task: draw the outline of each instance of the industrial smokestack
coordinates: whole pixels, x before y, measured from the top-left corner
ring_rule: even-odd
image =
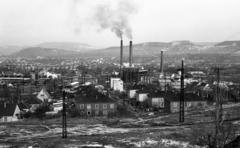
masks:
[[[163,51],[161,51],[161,57],[160,62],[161,60],[160,65],[160,73],[163,73]]]
[[[132,41],[130,41],[129,52],[129,67],[132,67]]]
[[[120,68],[122,68],[123,62],[123,40],[121,40],[120,45]]]
[[[123,62],[123,40],[121,40],[120,43],[120,78],[122,78],[122,74]]]

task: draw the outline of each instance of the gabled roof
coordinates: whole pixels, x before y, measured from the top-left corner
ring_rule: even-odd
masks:
[[[165,95],[165,91],[161,91],[159,90],[156,92],[152,92],[154,93],[149,94],[149,97],[153,98],[164,97]]]
[[[135,90],[138,89],[136,90],[146,87],[146,85],[140,84],[135,83],[130,89],[131,90]]]
[[[16,108],[17,106],[17,104],[11,103],[6,103],[6,107],[4,107],[4,104],[0,104],[0,118],[2,118],[4,116],[13,116]]]
[[[187,90],[185,91],[194,91],[196,87],[198,84],[198,82],[194,82],[192,83],[188,85],[187,85],[185,89]]]
[[[190,93],[185,93],[184,100],[185,102],[189,102],[193,101],[191,102],[198,101],[205,101],[207,100],[202,97],[197,95],[198,94]],[[176,94],[173,92],[167,92],[164,99],[166,99],[171,102],[179,102],[180,100],[180,93],[176,93]]]
[[[207,100],[202,97],[196,94],[192,93],[188,93],[186,94],[185,95],[185,99],[184,97],[185,101],[205,101]]]
[[[167,91],[165,94],[164,100],[165,99],[171,102],[176,102],[180,101],[180,94],[179,93],[175,93],[171,91]]]
[[[42,98],[46,99],[50,99],[51,97],[44,87],[43,88],[42,90],[41,90],[37,96],[38,99]],[[42,96],[43,95],[45,96]]]
[[[116,102],[107,96],[102,94],[95,91],[91,91],[93,92],[89,92],[80,94],[77,96],[75,98],[76,103],[114,103]]]
[[[31,98],[27,100],[26,99],[25,103],[30,104],[41,104],[42,102],[42,101],[36,98]]]
[[[26,109],[30,109],[31,107],[31,105],[24,102],[22,102],[18,103],[18,105],[20,110]]]

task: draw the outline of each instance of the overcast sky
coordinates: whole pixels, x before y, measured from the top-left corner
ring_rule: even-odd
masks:
[[[35,45],[44,42],[58,41],[87,43],[91,45],[102,47],[115,46],[119,46],[119,39],[116,34],[111,31],[116,31],[116,22],[124,26],[123,30],[123,38],[125,46],[129,41],[129,30],[132,30],[132,37],[133,43],[150,42],[156,41],[161,42],[169,42],[177,40],[189,40],[193,42],[221,42],[240,31],[240,0],[131,0],[125,1],[121,0],[0,0],[0,37],[9,45]],[[230,39],[231,40],[240,40],[240,33]],[[3,45],[3,41],[0,39],[0,45]],[[124,20],[126,22],[120,22]]]

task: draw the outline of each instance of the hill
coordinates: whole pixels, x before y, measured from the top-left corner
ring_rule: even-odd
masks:
[[[66,57],[70,56],[70,57],[74,55],[78,54],[78,52],[62,50],[62,49],[45,48],[39,47],[29,47],[31,48],[27,48],[20,50],[21,51],[15,53],[10,56],[15,57],[23,57],[34,58],[39,56],[42,57]]]
[[[236,46],[240,47],[240,41],[226,41],[222,42],[214,45],[217,46]]]
[[[12,54],[22,49],[27,47],[28,46],[23,47],[19,46],[7,46],[9,47],[4,46],[0,46],[0,50],[3,55],[7,56]]]
[[[88,51],[97,50],[101,48],[93,46],[92,46],[88,44],[84,43],[72,42],[44,42],[46,43],[42,43],[35,46],[38,47],[49,48],[60,49],[61,49],[69,51],[85,52]]]

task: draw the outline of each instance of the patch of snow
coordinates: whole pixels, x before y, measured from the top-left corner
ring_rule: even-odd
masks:
[[[137,146],[135,147],[143,147],[156,145],[158,142],[149,138],[148,138],[145,140],[137,141],[140,139],[131,138],[127,138],[129,139],[122,139],[117,141],[130,144]]]
[[[203,146],[203,147],[195,145],[194,146],[189,144],[190,143],[186,142],[177,141],[169,139],[162,139],[161,138],[160,143],[164,144],[164,146],[178,146],[180,148],[207,148],[207,146]]]

